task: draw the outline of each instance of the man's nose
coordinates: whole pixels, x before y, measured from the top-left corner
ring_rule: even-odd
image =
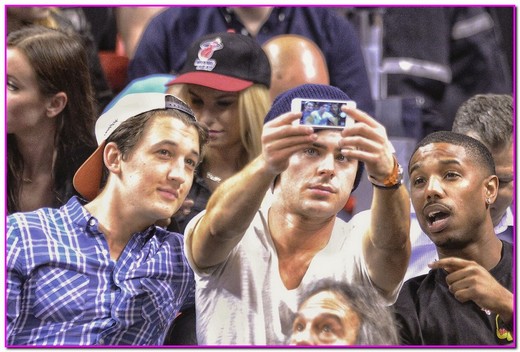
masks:
[[[334,174],[334,168],[335,164],[334,159],[334,155],[330,154],[326,154],[322,159],[319,164],[318,169],[318,173],[321,175],[325,174],[329,174],[331,176],[335,175]]]
[[[428,199],[434,197],[439,197],[443,192],[442,184],[440,180],[435,176],[431,176],[428,180],[427,189],[426,187],[427,197]]]
[[[293,335],[291,343],[293,345],[304,346],[308,346],[313,345],[312,343],[310,334],[309,329],[306,329],[302,331],[299,331],[294,334]]]
[[[168,171],[168,179],[176,181],[180,185],[184,183],[186,179],[186,175],[185,162],[184,158],[179,157],[175,159],[170,163]]]

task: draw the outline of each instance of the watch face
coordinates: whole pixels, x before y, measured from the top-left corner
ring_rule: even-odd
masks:
[[[396,183],[402,183],[403,181],[403,169],[401,165],[399,163],[398,165],[398,171]]]

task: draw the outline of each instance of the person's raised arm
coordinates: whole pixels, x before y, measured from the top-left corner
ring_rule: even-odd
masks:
[[[262,153],[239,172],[220,185],[211,196],[208,202],[205,214],[196,225],[194,229],[191,244],[191,251],[194,262],[201,269],[219,264],[225,260],[229,253],[239,242],[257,212],[266,193],[277,175],[287,168],[289,157],[295,152],[307,146],[315,140],[312,127],[292,124],[293,121],[301,117],[301,113],[287,113],[265,124],[262,136]]]
[[[406,187],[403,185],[396,188],[389,188],[373,187],[373,197],[371,207],[371,220],[369,230],[365,235],[363,248],[370,276],[374,284],[383,291],[389,294],[395,290],[405,275],[411,251],[411,246],[409,237],[410,221],[410,200]],[[372,183],[383,185],[394,173],[397,161],[393,155],[393,149],[387,137],[385,127],[361,110],[341,108],[356,120],[356,124],[352,127],[344,129],[342,133],[344,137],[342,143],[346,146],[355,147],[346,151],[348,157],[353,157],[365,163],[366,171]]]

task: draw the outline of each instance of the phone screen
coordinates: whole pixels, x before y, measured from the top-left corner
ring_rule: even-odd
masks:
[[[330,102],[307,100],[301,100],[301,108],[302,116],[300,120],[300,124],[316,126],[328,126],[343,127],[345,126],[348,115],[339,108],[346,102]]]

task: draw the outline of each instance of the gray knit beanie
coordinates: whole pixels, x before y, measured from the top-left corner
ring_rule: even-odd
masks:
[[[330,85],[310,84],[304,84],[289,90],[277,96],[273,102],[271,109],[267,114],[264,120],[264,124],[269,121],[291,110],[291,101],[295,98],[309,99],[340,100],[351,100],[348,95],[338,88]]]

